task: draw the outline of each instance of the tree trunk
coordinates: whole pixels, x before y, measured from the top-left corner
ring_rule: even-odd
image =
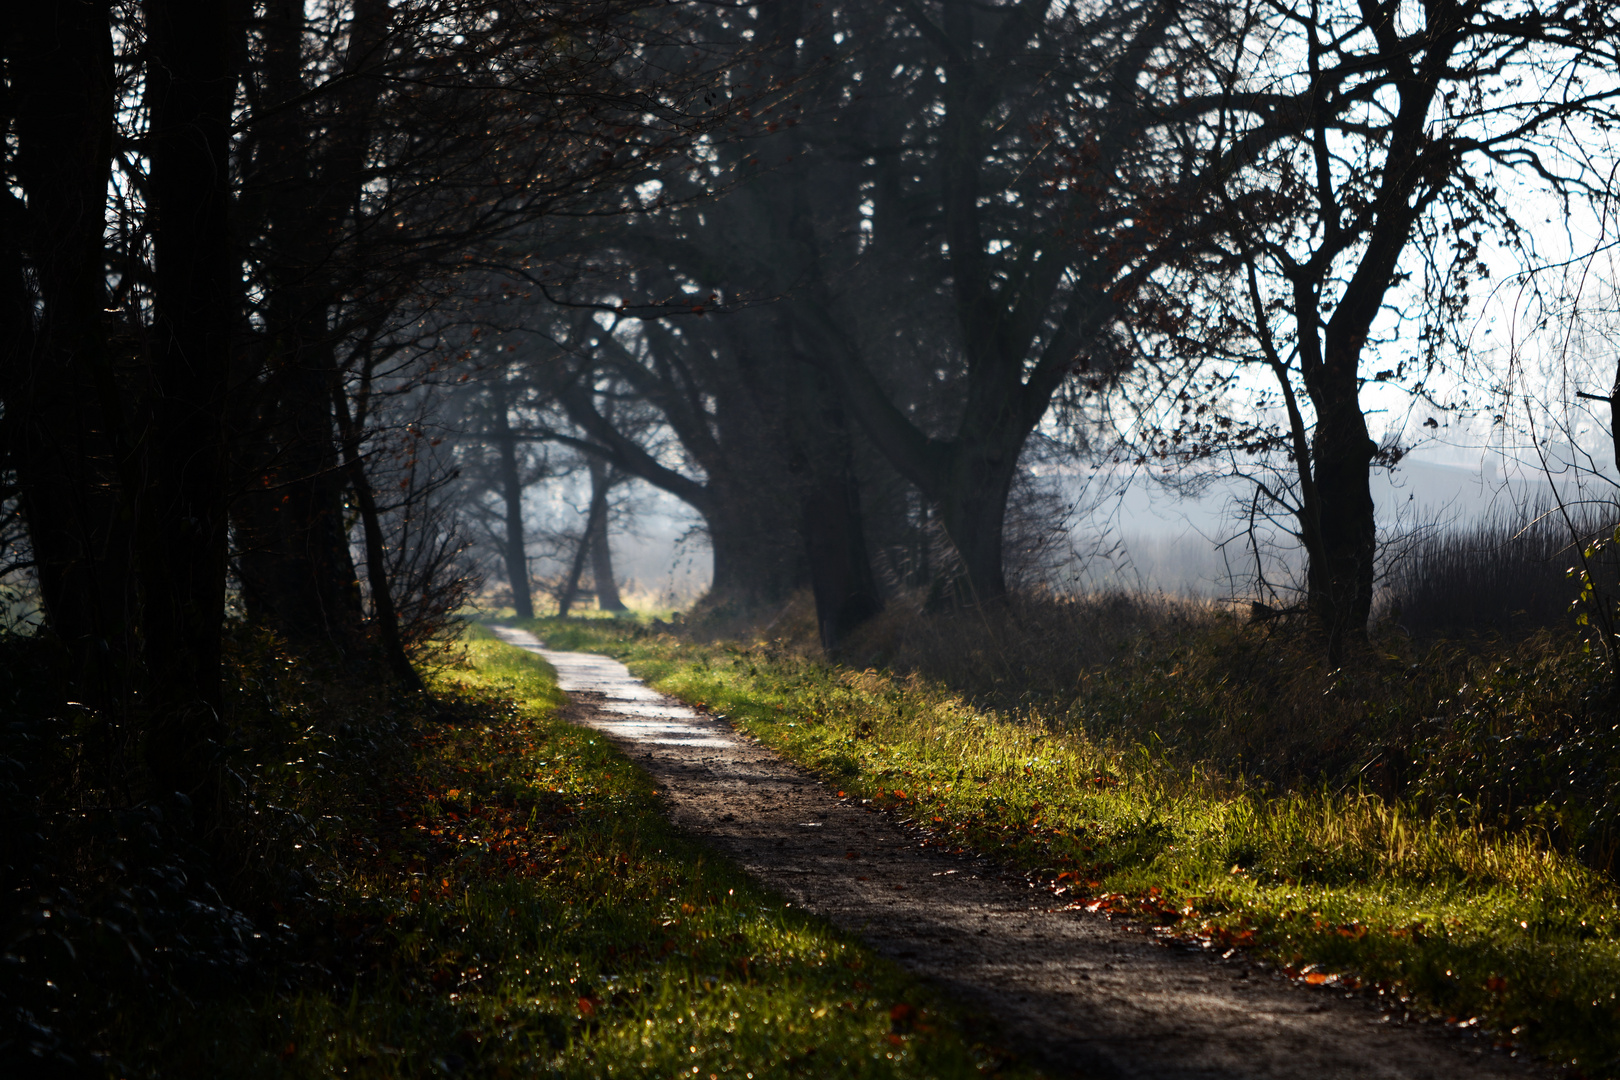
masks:
[[[585,528],[578,544],[567,576],[559,594],[559,617],[566,617],[569,613],[576,596],[591,544],[591,537],[596,524],[596,505],[593,499]]]
[[[109,2],[24,5],[13,13],[5,59],[13,87],[5,103],[16,146],[10,161],[28,202],[15,203],[0,236],[4,294],[0,318],[4,436],[18,479],[49,631],[63,647],[77,692],[104,714],[127,708],[138,662],[139,622],[128,552],[133,548],[129,440],[106,330],[105,202],[111,167],[115,94]]]
[[[276,629],[298,647],[351,656],[362,648],[363,602],[349,541],[343,495],[347,473],[334,438],[332,409],[336,364],[328,312],[333,290],[333,244],[360,177],[353,144],[364,144],[371,89],[363,79],[345,85],[338,104],[345,128],[318,141],[300,104],[307,92],[304,68],[305,9],[298,0],[272,0],[263,11],[265,115],[252,128],[255,171],[247,184],[263,217],[251,223],[265,237],[260,249],[266,283],[264,339],[269,353],[263,383],[253,389],[260,411],[246,457],[247,478],[236,507],[238,566],[250,620]],[[364,52],[385,25],[369,3],[357,5],[351,27],[351,52]]]
[[[854,485],[833,478],[805,492],[801,525],[816,606],[820,639],[824,650],[832,651],[851,631],[881,611],[882,605],[866,548],[858,491]]]
[[[494,425],[491,435],[496,446],[500,461],[498,475],[504,506],[504,536],[503,555],[517,618],[530,619],[535,617],[524,536],[522,501],[523,491],[517,458],[517,439],[510,427],[505,396],[492,393]]]
[[[620,597],[614,574],[609,538],[607,502],[610,485],[605,463],[594,457],[588,460],[592,488],[590,520],[595,526],[588,534],[592,560],[593,582],[599,610],[619,612],[627,610]]]
[[[1005,597],[1007,589],[1003,560],[1003,547],[1007,502],[1016,470],[1016,453],[995,457],[976,446],[957,445],[949,480],[936,494],[942,525],[961,563],[961,584],[949,583],[959,600],[974,604],[996,602]]]
[[[331,650],[341,657],[353,656],[360,644],[363,607],[358,577],[349,544],[343,500],[345,473],[334,441],[331,387],[337,374],[328,342],[285,340],[273,362],[278,367],[266,388],[267,412],[260,416],[264,428],[250,457],[252,482],[236,501],[237,566],[250,619],[286,635],[296,647]],[[306,324],[306,334],[318,333]]]
[[[781,406],[786,415],[783,427],[790,444],[789,467],[797,478],[800,497],[800,533],[817,614],[819,636],[824,649],[831,651],[855,628],[881,611],[884,604],[870,560],[851,435],[837,391],[828,376],[803,357],[787,356],[786,381],[790,389]],[[797,336],[784,331],[782,340],[792,340]]]
[[[775,427],[756,416],[727,416],[725,446],[711,454],[694,454],[709,476],[704,484],[671,470],[617,430],[595,406],[589,393],[576,386],[557,395],[570,417],[594,442],[574,441],[568,444],[606,458],[616,467],[678,497],[703,516],[713,552],[713,574],[705,607],[746,610],[783,601],[805,582],[804,553],[792,526],[800,514],[791,474],[786,469]],[[688,434],[682,434],[683,443],[691,450]]]
[[[1358,397],[1355,378],[1359,351],[1337,344],[1330,333],[1320,376],[1310,380],[1310,394],[1317,421],[1312,443],[1312,471],[1316,498],[1304,504],[1309,521],[1302,523],[1309,563],[1307,607],[1327,638],[1328,656],[1333,663],[1342,659],[1347,646],[1365,638],[1372,603],[1377,539],[1374,501],[1371,493],[1370,470],[1376,445],[1371,441]]]
[[[231,194],[230,137],[240,25],[235,5],[212,0],[149,0],[145,6],[149,59],[145,68],[152,116],[150,205],[156,277],[153,351],[155,403],[147,438],[147,469],[137,515],[145,656],[153,715],[145,759],[161,789],[188,793],[206,821],[212,804],[221,725],[222,630],[228,525],[224,417],[231,374],[232,343],[240,313],[240,269],[234,264],[229,221]]]
[[[781,603],[807,582],[804,546],[793,528],[799,509],[792,484],[785,484],[774,490],[763,490],[747,484],[740,493],[731,482],[717,484],[710,480],[717,492],[712,509],[705,515],[713,556],[713,574],[705,606],[746,611]]]

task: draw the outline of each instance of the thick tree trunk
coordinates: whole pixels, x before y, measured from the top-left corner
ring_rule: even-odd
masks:
[[[619,612],[627,610],[620,596],[614,574],[611,550],[609,543],[608,511],[609,478],[606,464],[598,459],[590,458],[588,464],[592,487],[592,495],[590,519],[595,527],[588,535],[591,553],[594,590],[599,610]]]
[[[816,606],[819,634],[823,648],[832,651],[850,632],[882,610],[882,603],[867,551],[858,489],[851,483],[831,478],[805,492],[801,525]]]
[[[713,552],[713,575],[704,607],[743,610],[781,602],[806,582],[803,547],[792,527],[799,515],[792,474],[786,470],[776,429],[756,415],[726,412],[724,448],[704,442],[705,454],[693,453],[709,476],[704,484],[669,469],[616,429],[596,408],[590,394],[576,386],[558,395],[570,417],[595,443],[575,443],[582,449],[606,457],[616,467],[678,497],[703,516]],[[699,437],[677,428],[689,451]]]
[[[505,397],[494,394],[494,421],[492,435],[499,457],[498,475],[504,507],[504,534],[503,557],[514,600],[514,608],[517,618],[530,619],[535,617],[523,527],[522,486],[517,457],[517,440],[510,427]]]
[[[230,134],[239,34],[236,5],[212,0],[149,0],[145,7],[149,55],[146,71],[152,115],[150,200],[156,277],[153,348],[155,404],[147,439],[147,468],[137,516],[145,657],[154,716],[146,745],[146,761],[161,789],[185,792],[202,806],[204,820],[215,798],[214,781],[221,728],[222,629],[228,529],[224,416],[239,309],[240,269],[234,265],[230,228]]]
[[[8,456],[16,469],[50,633],[62,644],[77,691],[103,713],[127,708],[138,662],[139,623],[129,551],[133,547],[128,433],[106,333],[105,200],[111,165],[114,107],[113,49],[107,0],[101,2],[24,5],[13,14],[5,58],[12,84],[7,104],[16,145],[11,164],[27,197],[26,212],[15,202],[0,231],[4,296],[0,319],[5,361],[0,375]]]
[[[781,405],[787,417],[784,426],[790,444],[789,467],[797,479],[800,501],[800,532],[809,579],[816,605],[819,636],[824,649],[831,651],[855,628],[882,610],[883,600],[870,560],[851,435],[838,394],[827,375],[802,358],[789,357],[786,383],[791,389]],[[794,334],[783,332],[783,340],[793,340]]]
[[[958,599],[978,604],[1000,601],[1007,591],[1003,559],[1003,547],[1007,502],[1016,470],[1016,453],[998,457],[983,452],[978,446],[958,445],[947,482],[936,492],[941,523],[961,563],[962,583],[952,588],[959,593]]]
[[[793,527],[798,510],[791,483],[771,491],[751,487],[736,493],[731,484],[714,485],[724,493],[716,496],[712,511],[705,515],[713,554],[713,575],[705,606],[745,611],[782,603],[807,582],[804,547]]]
[[[1317,421],[1312,443],[1313,500],[1306,501],[1303,533],[1309,559],[1307,607],[1326,636],[1329,659],[1337,663],[1347,646],[1365,638],[1372,602],[1377,544],[1375,511],[1370,482],[1370,469],[1375,450],[1358,397],[1355,376],[1359,351],[1336,344],[1330,334],[1320,375],[1310,381],[1310,394]]]
[[[331,388],[335,374],[328,343],[284,341],[285,349],[273,361],[279,368],[265,389],[270,402],[262,422],[266,428],[254,452],[252,483],[236,501],[237,565],[250,620],[276,629],[299,648],[330,649],[343,658],[354,654],[362,640],[363,601],[347,533],[343,495],[345,476],[334,439]]]
[[[304,65],[305,9],[298,0],[271,0],[263,18],[265,114],[252,130],[255,172],[249,180],[265,241],[259,248],[267,284],[264,336],[269,353],[266,376],[256,391],[261,410],[246,463],[248,478],[236,509],[238,565],[250,619],[283,632],[295,646],[350,656],[362,648],[363,602],[349,540],[343,495],[347,473],[334,437],[332,407],[336,368],[328,311],[333,289],[333,245],[356,189],[373,90],[365,80],[344,84],[339,113],[346,127],[316,136],[299,104],[306,92]],[[364,55],[387,24],[374,3],[361,3],[350,26],[350,53]]]

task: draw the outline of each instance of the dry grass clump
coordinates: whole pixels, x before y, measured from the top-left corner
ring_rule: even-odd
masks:
[[[1571,607],[1579,588],[1570,578],[1570,568],[1583,564],[1583,553],[1594,541],[1610,536],[1620,510],[1608,503],[1567,508],[1528,508],[1494,513],[1462,527],[1426,532],[1388,552],[1386,594],[1390,618],[1417,638],[1432,639],[1444,636],[1522,638],[1542,629],[1573,629],[1575,622]],[[1611,546],[1585,562],[1609,596],[1620,594],[1620,558]]]

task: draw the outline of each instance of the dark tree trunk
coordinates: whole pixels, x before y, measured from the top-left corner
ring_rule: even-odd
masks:
[[[805,492],[801,525],[817,612],[818,628],[823,649],[834,649],[849,633],[883,609],[868,553],[857,486],[843,479],[832,477]]]
[[[340,656],[353,656],[360,642],[364,606],[347,532],[342,494],[346,477],[335,445],[330,387],[336,375],[328,347],[316,342],[311,348],[291,348],[274,360],[280,370],[271,376],[263,436],[256,440],[251,484],[236,501],[237,565],[250,620],[275,629],[301,648],[332,649]]]
[[[961,563],[962,582],[952,585],[954,591],[966,590],[969,595],[957,597],[974,604],[1000,600],[1007,593],[1003,548],[1007,502],[1016,471],[1017,450],[999,457],[984,453],[981,447],[961,446],[954,458],[950,481],[937,492],[941,523]]]
[[[15,139],[12,163],[28,204],[10,201],[0,229],[0,257],[5,258],[0,333],[3,338],[4,435],[17,475],[50,633],[62,644],[77,689],[100,711],[119,710],[128,704],[138,661],[138,622],[129,552],[133,548],[129,440],[107,334],[104,227],[113,138],[114,74],[108,2],[23,5],[13,13],[6,37],[10,123]]]
[[[881,611],[883,603],[868,549],[851,435],[838,394],[828,377],[803,358],[788,357],[787,382],[793,389],[781,406],[786,413],[785,433],[791,446],[790,469],[796,475],[800,497],[800,532],[815,605],[822,648],[831,651],[855,628]],[[784,333],[784,341],[798,336]]]
[[[228,528],[224,420],[241,281],[229,230],[231,121],[240,26],[235,5],[213,0],[149,0],[145,7],[150,59],[145,67],[152,113],[150,201],[156,269],[153,356],[155,402],[147,438],[147,469],[136,515],[145,654],[153,715],[145,759],[161,788],[188,793],[206,809],[211,802],[220,731],[222,630]]]
[[[607,502],[610,485],[606,463],[592,457],[588,462],[592,488],[590,519],[595,528],[588,534],[592,563],[593,583],[599,610],[621,612],[626,610],[615,580],[609,537]]]
[[[345,84],[340,94],[344,130],[326,133],[321,154],[299,103],[306,91],[303,70],[304,7],[301,3],[275,0],[265,10],[264,90],[269,104],[254,131],[256,172],[250,180],[265,237],[260,254],[265,263],[267,372],[256,392],[260,411],[245,463],[248,475],[236,507],[238,569],[251,620],[277,629],[296,645],[352,656],[362,647],[363,603],[349,541],[343,496],[347,473],[334,438],[332,400],[336,369],[328,310],[333,290],[332,244],[357,183],[373,91],[364,79]],[[349,65],[357,65],[386,27],[387,15],[370,2],[357,5],[351,33]]]
[[[735,482],[716,483],[710,480],[717,493],[712,510],[705,514],[713,556],[713,574],[706,605],[745,611],[780,603],[806,583],[804,548],[793,527],[799,513],[792,483],[771,487],[744,486],[739,491]]]
[[[665,466],[616,429],[596,407],[589,393],[576,387],[558,394],[571,419],[594,441],[564,440],[577,448],[606,458],[616,467],[678,497],[703,516],[713,552],[713,574],[705,605],[745,610],[780,602],[805,583],[804,553],[792,526],[800,517],[793,476],[784,465],[781,442],[757,414],[745,415],[727,410],[727,437],[722,448],[701,432],[675,425],[683,442],[709,475],[703,484]],[[666,416],[681,416],[675,405],[659,402]]]
[[[503,555],[517,618],[530,619],[535,618],[523,526],[522,498],[523,492],[517,457],[517,438],[511,430],[504,396],[496,394],[491,396],[494,404],[492,437],[499,455],[499,480],[504,507],[504,536]]]
[[[1309,558],[1307,606],[1327,637],[1329,659],[1335,662],[1342,658],[1346,646],[1365,637],[1372,604],[1376,551],[1375,509],[1370,484],[1370,469],[1375,449],[1356,393],[1356,355],[1337,356],[1330,340],[1323,374],[1311,396],[1317,419],[1312,448],[1315,505],[1307,504],[1306,545]]]
[[[1024,442],[1036,426],[1062,376],[1050,364],[1036,369],[1037,378],[998,393],[992,369],[971,373],[968,399],[957,434],[949,439],[929,438],[896,408],[841,335],[823,334],[844,400],[888,462],[931,503],[955,552],[960,580],[936,579],[936,596],[949,594],[967,603],[994,603],[1004,598],[1007,588],[1002,556],[1007,502]]]
[[[1365,641],[1374,585],[1377,538],[1369,471],[1378,447],[1370,437],[1359,399],[1359,361],[1373,324],[1379,314],[1400,257],[1425,202],[1411,197],[1424,172],[1411,158],[1416,148],[1406,147],[1397,153],[1407,158],[1386,170],[1380,200],[1381,214],[1369,233],[1363,255],[1326,324],[1321,321],[1320,283],[1305,271],[1295,275],[1293,308],[1300,373],[1316,417],[1308,470],[1302,475],[1301,532],[1309,561],[1307,606],[1326,641],[1329,661],[1337,663],[1350,645]],[[1419,130],[1432,91],[1403,102],[1402,113],[1413,131]],[[1302,420],[1292,409],[1296,440]],[[1329,265],[1318,258],[1312,268]]]

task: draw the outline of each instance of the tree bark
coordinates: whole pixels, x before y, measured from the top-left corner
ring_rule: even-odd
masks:
[[[591,550],[593,582],[598,610],[620,612],[627,610],[620,596],[614,574],[609,537],[607,502],[610,486],[606,464],[594,457],[587,460],[592,489],[590,521],[596,526],[588,535]]]
[[[1318,420],[1311,445],[1315,498],[1306,511],[1314,519],[1304,531],[1309,558],[1307,608],[1327,636],[1327,650],[1331,662],[1341,660],[1348,645],[1364,637],[1371,612],[1377,546],[1375,508],[1370,485],[1370,468],[1376,446],[1370,438],[1355,386],[1353,357],[1339,360],[1333,377],[1323,379],[1312,399]],[[1343,377],[1346,365],[1351,376]]]
[[[94,708],[116,712],[128,707],[139,658],[138,614],[129,552],[133,545],[130,441],[107,331],[104,233],[106,192],[111,170],[115,92],[109,2],[24,5],[13,13],[5,58],[12,86],[7,104],[16,148],[10,160],[28,203],[3,194],[5,217],[0,223],[0,256],[5,259],[0,331],[6,356],[0,383],[4,396],[3,429],[34,551],[48,630],[67,653],[70,678]]]
[[[232,345],[240,314],[240,280],[229,225],[231,195],[230,138],[241,25],[236,6],[215,0],[148,0],[145,9],[150,58],[145,68],[151,106],[151,203],[156,286],[153,353],[155,403],[146,437],[148,465],[137,513],[145,658],[154,716],[146,745],[146,762],[161,788],[189,794],[206,818],[212,805],[221,725],[223,616],[228,522],[224,417],[231,376]]]
[[[851,435],[839,396],[829,377],[807,358],[790,354],[779,361],[787,366],[781,374],[790,389],[780,406],[785,414],[782,426],[790,449],[790,470],[796,478],[800,504],[799,531],[816,608],[819,636],[824,649],[831,652],[852,630],[882,610],[883,600],[870,559]],[[799,336],[785,328],[779,335],[784,343],[795,341]],[[785,320],[794,317],[791,301],[784,312]]]
[[[237,567],[251,620],[281,632],[296,646],[352,656],[361,643],[362,597],[347,533],[343,500],[346,473],[333,438],[333,410],[330,388],[337,375],[329,343],[313,342],[276,355],[279,370],[267,389],[262,431],[251,445],[251,483],[236,501]]]
[[[284,633],[295,645],[353,655],[362,647],[363,602],[346,526],[343,498],[347,472],[333,434],[332,393],[337,368],[329,309],[337,288],[334,249],[362,179],[376,89],[372,81],[357,76],[339,86],[335,108],[344,126],[318,132],[300,103],[305,94],[305,10],[297,0],[272,0],[265,9],[263,83],[266,105],[251,131],[255,169],[247,184],[264,238],[255,252],[262,262],[267,295],[264,307],[267,360],[263,381],[252,388],[258,404],[257,430],[245,441],[247,481],[236,508],[239,571],[250,618]],[[388,8],[374,0],[357,3],[344,62],[350,75],[360,72],[387,33]]]

